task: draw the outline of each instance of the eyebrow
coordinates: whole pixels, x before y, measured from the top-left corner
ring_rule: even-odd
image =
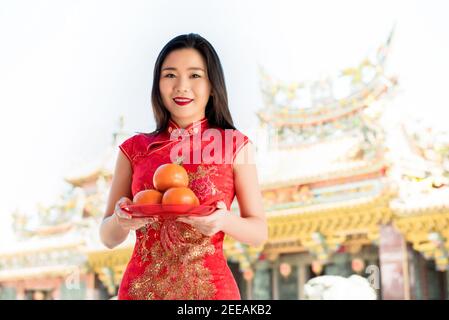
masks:
[[[191,67],[186,70],[200,70],[204,72],[204,69],[197,67]],[[172,70],[176,71],[177,69],[173,67],[166,67],[161,70],[163,71],[168,70]]]

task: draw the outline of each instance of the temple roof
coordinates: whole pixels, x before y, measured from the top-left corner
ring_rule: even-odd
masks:
[[[79,272],[83,272],[83,268],[87,268],[89,255],[91,252],[104,251],[113,251],[105,248],[100,239],[99,228],[102,219],[90,217],[74,225],[73,228],[66,232],[47,236],[34,236],[12,243],[6,248],[0,251],[0,281],[6,281],[19,280],[36,277],[57,276],[65,276],[75,271]],[[134,232],[131,232],[127,239],[114,250],[124,249],[132,250],[136,239]]]
[[[393,163],[392,177],[397,185],[399,190],[398,197],[391,202],[391,208],[401,214],[406,214],[410,215],[426,213],[430,211],[437,212],[448,212],[449,206],[449,133],[443,130],[438,131],[432,128],[430,124],[424,124],[419,120],[405,117],[402,124],[398,130],[402,135],[403,145]],[[400,144],[395,146],[399,148]]]
[[[356,66],[343,69],[336,74],[326,76],[316,80],[286,83],[280,80],[275,79],[267,73],[263,67],[259,67],[261,78],[261,88],[265,107],[257,113],[261,121],[276,126],[306,127],[319,125],[340,120],[356,114],[377,100],[381,99],[397,82],[396,77],[384,74],[394,29],[392,30],[386,42],[381,45],[376,53],[366,58]]]
[[[257,161],[260,180],[263,188],[272,188],[270,187],[291,184],[303,184],[321,180],[342,177],[349,177],[358,174],[366,173],[378,170],[386,165],[386,160],[379,156],[367,159],[360,153],[361,149],[359,139],[352,137],[345,137],[345,138],[321,142],[302,148],[281,150],[277,149],[273,149],[261,151],[257,154]]]

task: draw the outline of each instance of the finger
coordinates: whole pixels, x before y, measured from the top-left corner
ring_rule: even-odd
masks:
[[[192,225],[193,224],[201,224],[206,222],[208,221],[203,218],[205,217],[187,217],[185,218],[178,218],[178,221],[184,222]]]
[[[121,217],[128,220],[131,220],[132,218],[131,214],[128,213],[122,210],[119,211]]]
[[[190,219],[186,218],[177,218],[176,221],[185,222],[183,223],[191,224],[192,222]]]
[[[122,197],[122,199],[121,197],[117,203],[118,205],[125,204],[132,204],[132,202],[129,198],[125,197]]]
[[[182,221],[185,223],[189,225],[195,229],[198,229],[200,226],[194,222],[189,220],[185,221]]]
[[[116,206],[116,210],[120,210],[123,211],[128,212],[129,209],[127,207],[128,205],[132,205],[132,203],[124,202],[117,202]]]
[[[129,213],[122,209],[119,202],[117,202],[115,206],[115,210],[113,211],[119,216],[123,216],[123,218],[126,214],[126,216],[130,216],[130,214]]]
[[[145,220],[146,221],[142,221],[141,225],[140,223],[141,227],[145,227],[151,224],[151,223]]]
[[[213,230],[209,229],[197,229],[199,232],[206,236],[210,236],[216,233]]]
[[[130,227],[131,229],[136,230],[140,229],[146,226],[147,224],[146,225],[145,221],[137,221],[133,223],[132,224]]]
[[[210,219],[209,217],[192,217],[187,219],[189,220],[189,221],[193,223],[204,224],[204,223],[208,223]]]
[[[223,209],[227,208],[225,202],[221,200],[222,201],[217,202],[217,208],[221,208]]]
[[[131,215],[127,213],[122,210],[118,210],[117,212],[116,210],[116,214],[119,218],[128,220],[132,219]]]
[[[153,219],[146,219],[145,224],[146,225],[151,225],[155,223],[155,220]]]

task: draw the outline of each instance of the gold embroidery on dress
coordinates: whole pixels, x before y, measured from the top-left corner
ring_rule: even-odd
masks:
[[[149,223],[148,225],[141,228],[138,230],[141,232],[142,236],[138,243],[137,244],[138,248],[137,249],[137,253],[141,260],[141,264],[142,264],[148,261],[149,259],[150,252],[148,248],[148,244],[147,244],[150,237],[149,231],[149,227],[150,228],[156,231],[160,230],[161,223],[158,219],[154,221]]]
[[[215,253],[215,247],[210,241],[210,237],[203,235],[187,224],[167,219],[162,222],[160,228],[160,233],[161,241],[155,241],[147,251],[146,248],[146,238],[140,239],[144,241],[141,245],[142,261],[150,261],[143,273],[139,277],[132,281],[129,292],[130,296],[135,299],[193,299],[197,300],[202,299],[210,299],[216,294],[216,289],[212,281],[212,276],[208,268],[203,265],[204,256]]]
[[[157,220],[148,226],[141,229],[143,237],[139,241],[137,253],[140,257],[140,264],[148,263],[143,273],[131,282],[129,293],[133,299],[210,299],[216,294],[216,289],[212,281],[210,270],[203,265],[204,257],[215,252],[215,248],[208,237],[200,233],[187,224],[170,219]],[[200,164],[194,172],[188,172],[189,180],[189,186],[201,201],[216,194],[220,192],[211,179],[212,176],[218,176],[218,170],[216,166],[207,166]],[[160,239],[154,239],[152,244],[150,240],[150,227],[154,230],[153,236],[159,235]]]
[[[201,201],[203,201],[211,195],[213,196],[217,194],[219,191],[211,179],[212,176],[218,176],[218,170],[216,166],[205,166],[201,164],[197,167],[196,172],[188,172],[189,180],[189,186],[194,192]]]

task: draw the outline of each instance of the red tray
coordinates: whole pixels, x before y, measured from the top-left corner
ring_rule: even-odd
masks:
[[[221,201],[223,197],[221,196],[216,196],[209,199],[204,203],[200,205],[196,206],[190,205],[174,205],[152,204],[143,205],[137,204],[126,204],[120,205],[121,209],[131,214],[133,218],[157,217],[166,218],[176,217],[183,216],[204,216],[209,215],[217,209],[216,204],[220,199]]]
[[[172,205],[152,204],[144,205],[133,204],[129,205],[122,205],[121,208],[125,211],[132,215],[133,218],[157,217],[166,217],[193,216],[204,216],[208,215],[212,213],[216,210],[216,206],[206,205],[193,206],[189,205]]]

